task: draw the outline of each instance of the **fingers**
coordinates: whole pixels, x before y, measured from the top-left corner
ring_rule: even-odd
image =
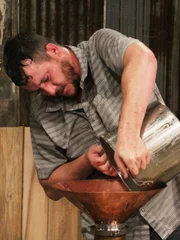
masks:
[[[119,170],[124,177],[125,178],[129,177],[128,176],[128,173],[126,165],[124,163],[120,157],[117,157],[115,156],[116,163]]]
[[[103,149],[101,145],[99,145],[95,144],[90,147],[94,149],[92,150],[100,156],[103,154]]]
[[[98,170],[102,172],[107,175],[114,176],[118,175],[117,174],[117,173],[114,169],[109,162],[109,161],[106,154],[103,154],[100,158]]]
[[[126,164],[127,168],[133,177],[137,176],[139,173],[139,162],[137,162],[133,159],[130,159]]]
[[[122,158],[118,156],[115,155],[116,165],[117,163],[118,168],[123,175],[125,179],[126,178],[128,177],[128,169],[129,171],[133,177],[136,177],[139,173],[141,169],[144,170],[150,162],[150,155],[148,151],[146,153],[139,155],[138,154],[135,158],[133,155],[131,155],[127,158]]]
[[[138,158],[139,162],[138,160],[139,164],[140,165],[137,165],[139,169],[143,169],[141,170],[146,169],[147,166],[150,162],[150,155],[148,151],[147,151],[143,154],[145,155],[141,157],[140,160]]]
[[[129,166],[131,167],[128,167],[129,170],[132,175],[132,176],[136,177],[139,173],[141,169],[142,170],[146,169],[147,165],[148,164],[149,164],[150,159],[149,154],[147,151],[146,153],[139,155],[135,158],[133,160],[132,158],[130,162],[129,160]]]
[[[108,160],[107,155],[105,154],[101,155],[99,154],[98,158],[94,159],[95,161],[94,162],[94,166],[99,168],[100,166],[103,167],[103,165],[105,169],[109,167],[110,166]]]
[[[150,163],[150,154],[151,153],[147,152],[146,160],[146,164],[149,165]]]
[[[146,159],[145,157],[144,159],[140,160],[140,164],[139,169],[146,169],[147,164]]]
[[[104,173],[104,174],[112,176],[116,176],[117,174],[117,173],[114,169],[110,164],[108,160],[106,163],[101,166],[100,166],[98,170]]]
[[[94,167],[99,171],[100,171],[105,174],[108,175],[112,176],[116,176],[117,174],[117,173],[114,169],[110,164],[106,154],[103,154],[102,147],[97,147],[96,149],[98,153],[98,157],[94,158],[91,162],[93,166]]]
[[[117,173],[112,166],[108,171],[104,171],[103,173],[107,175],[112,176],[112,177],[117,175]]]

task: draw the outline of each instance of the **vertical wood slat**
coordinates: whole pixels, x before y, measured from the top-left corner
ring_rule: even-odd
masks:
[[[23,240],[61,240],[81,240],[80,226],[79,221],[79,210],[74,206],[67,200],[63,198],[55,202],[47,198],[42,188],[39,183],[34,166],[34,161],[32,151],[30,136],[30,132],[29,128],[25,128],[24,156],[24,168],[23,175],[24,175],[23,188]]]
[[[32,153],[32,148],[30,138],[30,133],[29,128],[25,128],[24,145],[24,157],[23,180],[23,229],[22,240],[47,240],[47,230],[48,204],[48,200],[43,190],[38,181],[35,168],[34,167],[34,161]]]
[[[22,200],[22,165],[23,129],[22,127],[17,127],[15,128],[0,128],[0,166],[1,164],[0,171],[0,239],[14,240],[21,239],[21,218],[22,210],[21,212]]]
[[[57,240],[79,240],[83,239],[81,235],[79,217],[79,210],[66,199],[62,197],[62,199],[56,202],[49,200],[49,208],[48,229],[48,240],[52,240],[50,239]]]

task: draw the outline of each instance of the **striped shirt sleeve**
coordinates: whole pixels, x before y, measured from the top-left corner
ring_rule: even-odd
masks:
[[[120,75],[123,69],[124,65],[124,56],[125,52],[130,45],[136,42],[140,42],[138,41],[140,40],[129,37],[126,36],[121,33],[111,29],[102,29],[98,31],[92,36],[94,39],[96,51],[105,64],[109,68],[119,75]]]
[[[39,180],[40,179],[47,179],[52,172],[58,167],[63,164],[67,162],[67,158],[65,156],[65,150],[61,148],[56,146],[53,142],[40,124],[35,120],[31,117],[30,116],[30,121],[31,137],[33,152],[35,163],[36,168]]]

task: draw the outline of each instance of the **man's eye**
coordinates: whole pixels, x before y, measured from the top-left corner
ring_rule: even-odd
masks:
[[[43,80],[43,84],[44,83],[48,82],[49,78],[48,80],[48,76],[47,78]]]

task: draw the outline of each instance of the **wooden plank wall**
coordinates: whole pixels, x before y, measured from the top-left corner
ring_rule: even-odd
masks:
[[[19,128],[0,128],[0,161],[1,165],[0,178],[0,222],[1,226],[0,233],[0,240],[6,239],[7,240],[55,240],[81,240],[82,238],[80,231],[79,212],[77,208],[64,198],[55,202],[48,199],[45,194],[38,181],[35,169],[30,139],[30,133],[29,128],[17,127]]]
[[[22,202],[22,163],[23,141],[23,128],[0,128],[0,240],[17,240],[21,239],[21,235],[22,221],[21,217],[22,209],[21,210]]]
[[[25,128],[24,155],[24,163],[23,176],[24,176],[23,193],[23,240],[62,240],[81,240],[80,232],[79,217],[79,210],[63,197],[61,200],[55,202],[47,198],[43,190],[38,181],[36,173],[34,166],[34,162],[32,153],[32,149],[30,139],[30,133],[29,128]]]

